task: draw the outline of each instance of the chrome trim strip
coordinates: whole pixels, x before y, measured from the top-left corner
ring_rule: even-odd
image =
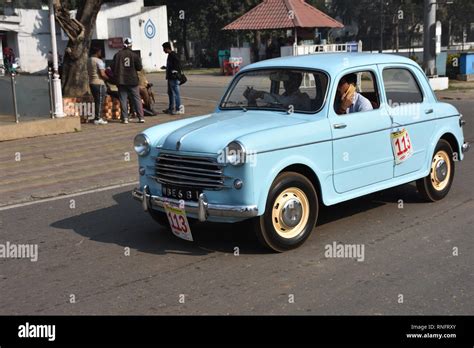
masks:
[[[372,133],[389,130],[393,129],[394,127],[388,127],[382,129],[361,133],[355,134],[348,136],[331,139],[327,139],[308,143],[299,144],[291,146],[284,147],[273,149],[261,151],[257,152],[256,155],[271,152],[293,148],[306,146],[325,142],[338,140],[357,136],[370,134]],[[397,128],[425,122],[434,121],[441,119],[456,117],[459,117],[459,115],[449,115],[451,116],[437,117],[427,120],[420,121],[411,123],[396,125]]]
[[[198,182],[202,184],[224,184],[224,181],[222,177],[217,178],[219,179],[207,178],[197,177],[193,176],[176,174],[172,173],[160,172],[159,174],[161,179],[166,180],[170,180],[167,178],[163,178],[163,176],[168,177],[175,178],[183,180],[186,180]]]
[[[174,155],[166,153],[161,153],[156,159],[160,159],[172,161],[177,161],[181,162],[190,161],[189,163],[203,164],[222,165],[222,163],[219,163],[216,158],[210,157],[206,157],[179,155]]]
[[[258,209],[256,205],[244,205],[246,206],[216,204],[208,203],[205,193],[202,193],[199,197],[199,202],[185,201],[185,211],[191,213],[197,214],[200,221],[206,221],[209,216],[213,217],[226,217],[249,218],[258,216]],[[149,202],[149,208],[157,207],[164,208],[165,204],[168,203],[179,206],[179,200],[151,195],[147,192],[145,194],[137,188],[135,188],[132,193],[132,197],[137,200],[142,202],[145,201]]]
[[[196,168],[184,166],[175,166],[167,164],[163,164],[160,163],[155,165],[158,166],[163,167],[163,170],[167,170],[165,169],[168,168],[175,170],[173,169],[178,168],[181,170],[189,170],[201,172],[204,174],[218,174],[216,175],[222,174],[222,170],[214,170],[208,169]]]
[[[157,160],[158,161],[168,161],[178,163],[188,163],[202,165],[206,165],[216,167],[223,167],[223,165],[219,163],[215,162],[205,161],[196,161],[171,158],[165,158],[161,156],[159,156]]]
[[[192,177],[196,176],[200,178],[207,179],[222,179],[229,178],[231,177],[225,176],[221,173],[219,174],[215,174],[196,172],[191,171],[187,170],[182,170],[178,168],[162,168],[161,166],[157,165],[154,169],[158,170],[160,174],[170,173],[171,174],[178,172],[177,173],[185,175],[191,175]]]
[[[186,187],[194,187],[198,188],[203,189],[203,183],[193,182],[186,182],[173,180],[169,179],[159,178],[155,176],[151,175],[147,176],[162,184],[169,185],[180,185]],[[233,186],[222,184],[205,184],[206,186],[204,189],[211,189],[209,190],[216,189],[230,188]]]

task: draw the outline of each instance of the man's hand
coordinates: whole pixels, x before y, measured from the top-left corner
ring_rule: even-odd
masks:
[[[355,86],[351,85],[349,87],[341,98],[341,109],[345,111],[346,110],[353,104],[353,98],[356,90]]]

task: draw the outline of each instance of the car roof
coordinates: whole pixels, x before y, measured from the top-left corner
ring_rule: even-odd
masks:
[[[398,55],[392,54],[370,53],[318,53],[314,54],[297,56],[290,56],[266,60],[251,64],[243,68],[242,71],[261,68],[290,67],[297,68],[320,69],[325,71],[332,75],[336,74],[341,71],[353,67],[377,64],[406,64],[417,67],[417,63],[408,58]]]

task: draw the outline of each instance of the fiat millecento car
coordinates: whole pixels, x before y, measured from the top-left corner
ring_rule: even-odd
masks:
[[[400,56],[380,54],[337,53],[290,57],[268,60],[247,66],[235,76],[215,111],[209,115],[178,120],[153,127],[136,136],[134,145],[139,158],[139,185],[132,194],[156,221],[167,226],[179,237],[192,241],[193,223],[197,221],[234,223],[249,220],[262,244],[278,253],[298,247],[309,237],[317,222],[320,205],[332,205],[381,190],[415,181],[419,192],[426,201],[438,201],[447,195],[453,182],[456,164],[470,147],[463,137],[463,117],[454,106],[438,101],[424,73],[416,63]]]

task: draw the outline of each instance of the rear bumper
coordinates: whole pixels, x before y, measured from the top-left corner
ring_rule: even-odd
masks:
[[[471,143],[467,142],[465,142],[462,146],[462,152],[465,153],[469,151],[471,146]]]
[[[184,201],[184,208],[186,212],[192,213],[198,216],[199,221],[207,221],[208,217],[217,217],[248,218],[254,217],[258,215],[258,209],[256,205],[231,205],[209,204],[206,196],[203,192],[199,197],[198,202],[190,201]],[[141,202],[144,210],[152,209],[157,207],[164,208],[166,204],[170,204],[178,206],[180,205],[180,200],[151,195],[146,184],[142,192],[139,188],[134,189],[132,193],[133,198]]]

